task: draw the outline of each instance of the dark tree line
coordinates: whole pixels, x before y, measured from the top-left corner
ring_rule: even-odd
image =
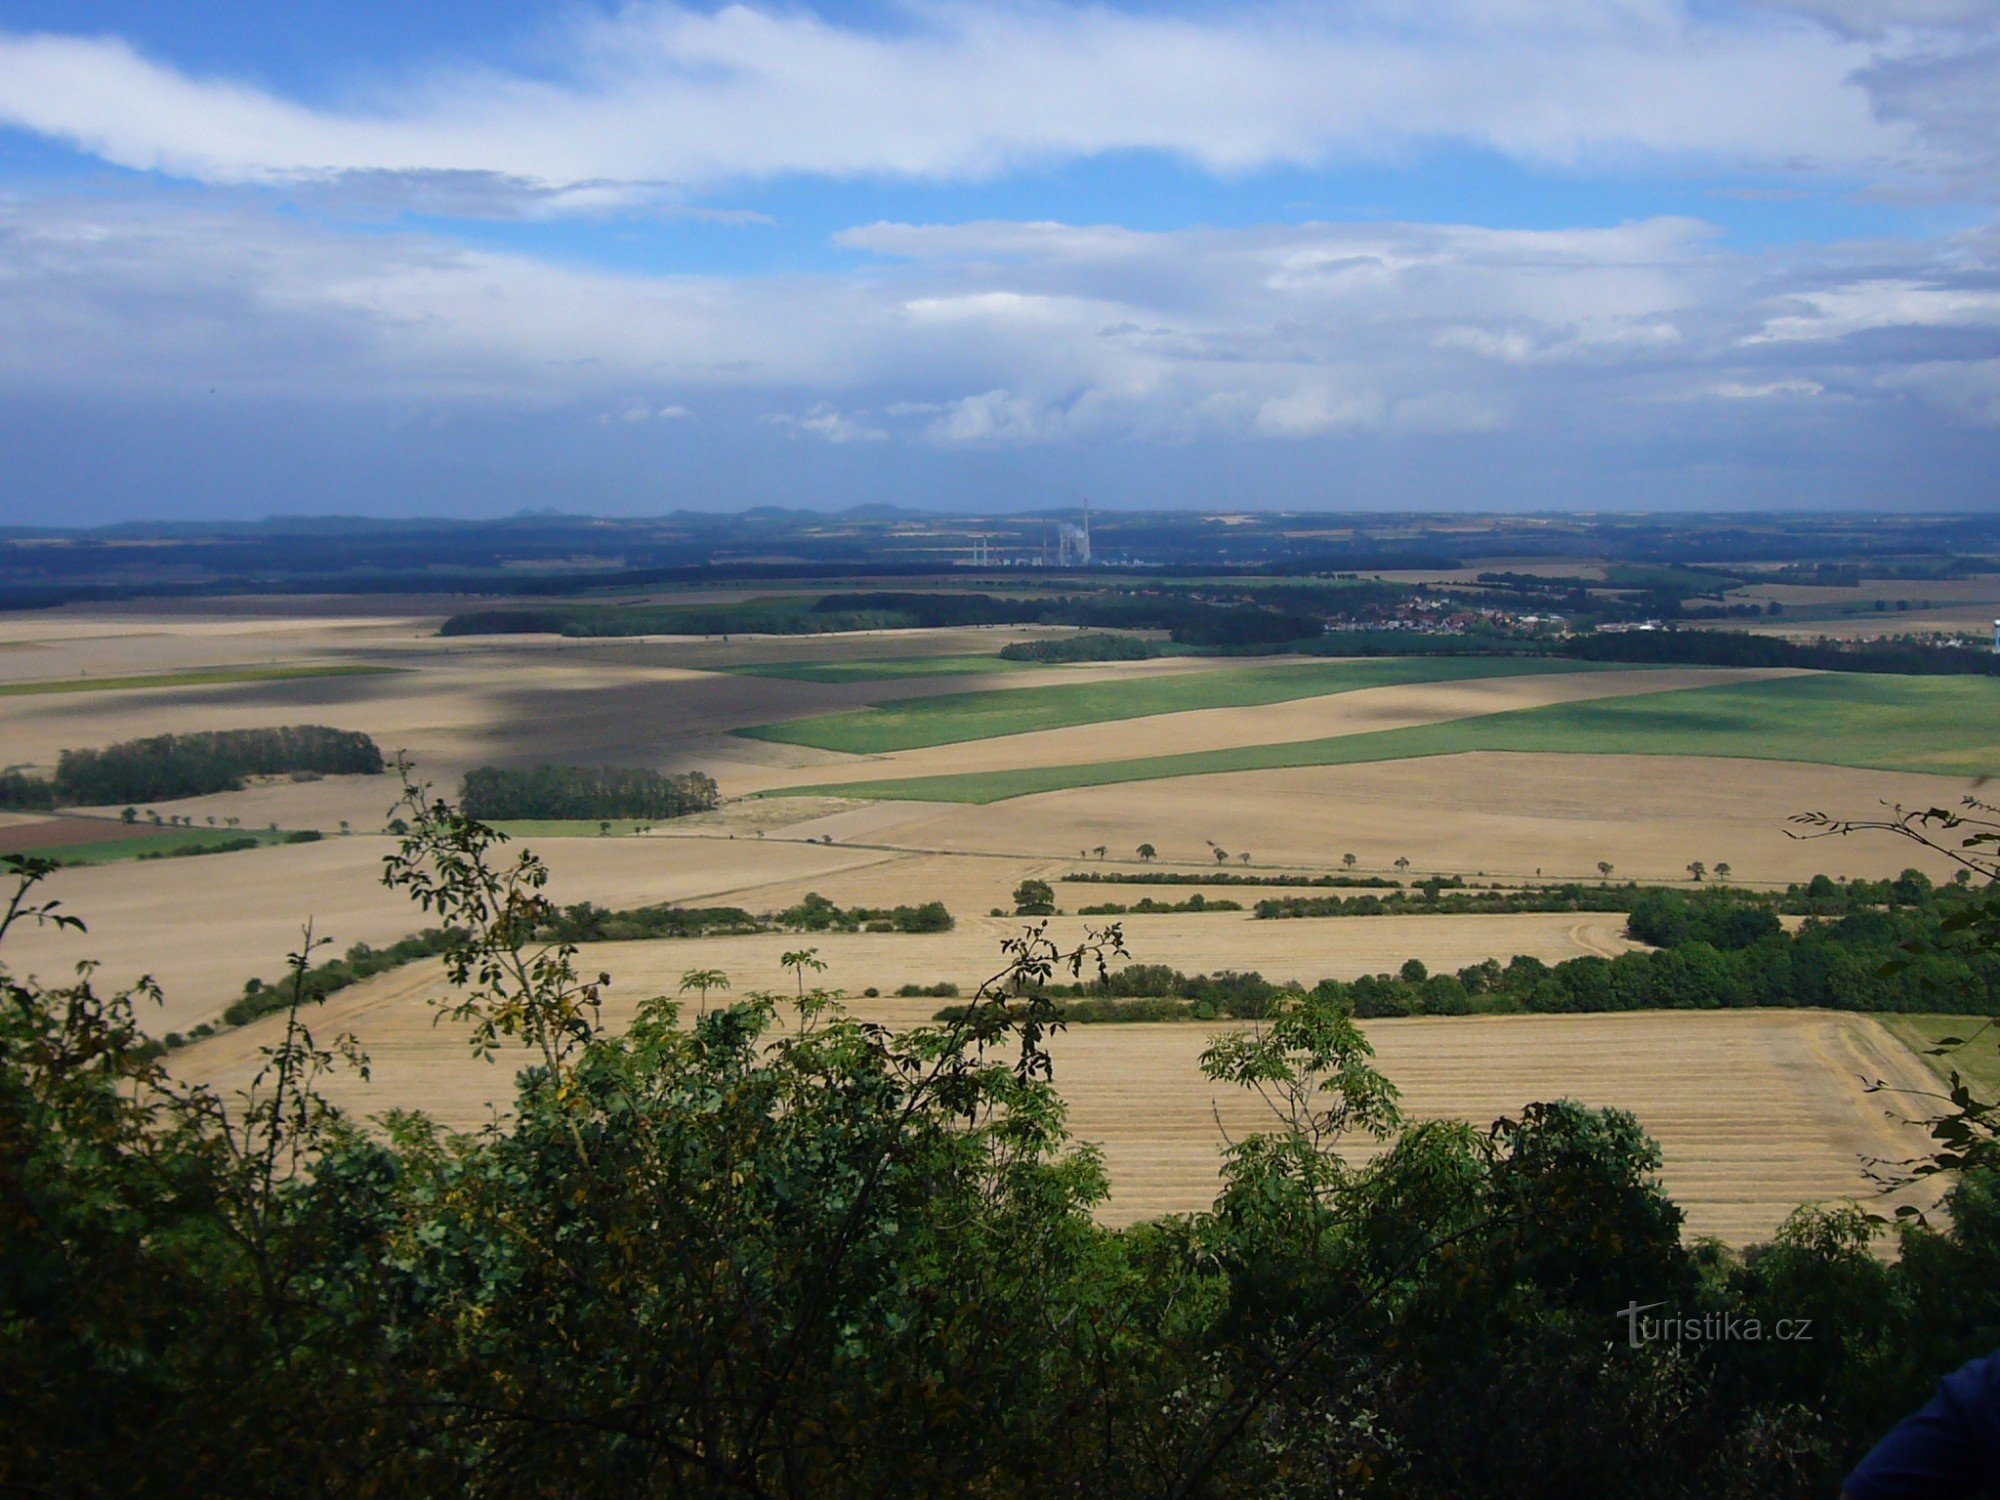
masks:
[[[1320,636],[1320,617],[1286,605],[1249,597],[1214,603],[1177,590],[1106,590],[1050,596],[1017,597],[955,592],[879,592],[825,595],[815,599],[762,599],[726,605],[662,606],[551,605],[529,609],[489,609],[453,615],[441,626],[441,634],[554,633],[582,637],[660,634],[814,634],[876,629],[961,627],[1008,624],[1074,625],[1106,630],[1154,629],[1168,631],[1176,644],[1224,650],[1273,646]]]
[[[1937,887],[1914,869],[1890,881],[1835,882],[1823,876],[1781,894],[1612,887],[1609,896],[1626,902],[1628,934],[1657,947],[1607,959],[1588,955],[1551,964],[1523,954],[1434,975],[1416,958],[1394,973],[1320,981],[1308,993],[1360,1017],[1763,1007],[1810,1007],[1857,1011],[2000,1015],[2000,952],[1953,937],[1991,898],[1991,891],[1959,883]],[[1113,972],[1097,981],[1056,990],[1069,1021],[1264,1018],[1292,1002],[1305,987],[1273,982],[1256,973],[1189,976],[1165,966],[1140,964]],[[1785,931],[1778,914],[1815,913],[1795,932]]]
[[[714,809],[720,800],[715,781],[702,772],[666,773],[648,768],[637,768],[541,764],[531,768],[480,767],[468,772],[462,781],[460,802],[468,815],[485,820],[555,819],[586,820],[667,819]]]
[[[45,781],[13,771],[0,776],[0,805],[33,808],[69,804],[99,805],[155,802],[241,789],[249,776],[294,774],[380,774],[386,766],[376,742],[364,733],[313,725],[292,725],[265,728],[166,734],[117,743],[104,749],[62,750],[54,777]]]
[[[1584,634],[1564,643],[1563,654],[1584,660],[1646,664],[1676,664],[1745,667],[1792,667],[1827,671],[1919,675],[2000,675],[2000,659],[1988,650],[1941,647],[1902,641],[1832,641],[1800,642],[1733,631],[1677,629]]]
[[[1146,638],[1105,632],[1086,632],[1070,636],[1012,643],[999,649],[999,656],[1006,660],[1049,663],[1144,660],[1164,655],[1166,649],[1160,642]]]

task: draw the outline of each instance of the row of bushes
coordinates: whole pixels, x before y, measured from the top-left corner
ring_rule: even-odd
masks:
[[[0,806],[42,810],[60,804],[106,804],[155,802],[241,789],[247,777],[290,773],[379,774],[386,766],[380,749],[367,734],[315,725],[290,726],[158,735],[115,744],[103,749],[62,750],[53,779],[44,780],[15,770],[0,774]]]
[[[1628,884],[1618,885],[1574,882],[1532,887],[1466,889],[1462,878],[1426,880],[1411,890],[1380,895],[1267,898],[1253,908],[1260,920],[1416,914],[1502,914],[1581,911],[1628,912],[1633,937],[1663,947],[1685,939],[1690,924],[1711,936],[1742,912],[1824,917],[1877,908],[1893,910],[1938,902],[1949,905],[1970,899],[1972,892],[1963,880],[1939,889],[1922,872],[1911,869],[1890,880],[1836,881],[1822,874],[1807,884],[1794,883],[1780,893],[1714,885],[1697,889]]]
[[[930,933],[951,931],[956,923],[943,902],[933,901],[914,906],[900,905],[889,908],[843,908],[816,892],[807,894],[799,904],[778,914],[777,921],[785,927],[805,931],[893,931],[909,933]]]
[[[294,844],[320,841],[324,835],[318,830],[296,830],[277,837],[250,835],[235,836],[212,842],[179,845],[138,855],[139,860],[156,860],[191,857],[241,851],[275,843]]]
[[[1171,914],[1210,911],[1243,911],[1241,903],[1224,898],[1210,899],[1197,892],[1181,902],[1165,902],[1146,897],[1130,905],[1113,902],[1082,906],[1077,909],[1077,915],[1084,916],[1143,914]]]
[[[365,943],[355,943],[344,955],[309,967],[298,982],[298,992],[306,1003],[314,1003],[367,978],[414,961],[444,953],[461,935],[450,928],[429,928],[379,949]],[[289,1007],[294,995],[293,981],[272,985],[257,977],[247,981],[242,995],[222,1012],[225,1025],[237,1027]],[[214,1030],[205,1023],[195,1028],[190,1039],[198,1039]],[[182,1040],[174,1033],[166,1039],[170,1047]]]
[[[486,821],[533,819],[590,820],[629,819],[667,819],[714,809],[720,800],[715,781],[702,772],[666,773],[648,768],[540,764],[531,768],[509,769],[486,766],[466,773],[459,798],[465,814]]]
[[[797,906],[771,916],[759,916],[737,907],[685,907],[664,905],[613,911],[585,901],[561,908],[557,919],[539,928],[535,936],[542,941],[576,943],[741,935],[779,930],[936,932],[952,930],[954,919],[940,901],[913,907],[843,909],[814,892]],[[444,953],[456,938],[450,929],[431,928],[379,949],[360,942],[342,956],[310,967],[304,978],[303,996],[309,1004],[391,968]],[[292,997],[292,985],[271,986],[252,978],[240,998],[225,1009],[222,1020],[227,1026],[238,1026],[288,1007]],[[176,1034],[166,1039],[169,1047],[213,1033],[206,1025],[183,1038]],[[912,995],[956,995],[956,987],[910,988]]]

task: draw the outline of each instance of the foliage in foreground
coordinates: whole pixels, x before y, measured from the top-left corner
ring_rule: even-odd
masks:
[[[2000,1338],[2000,1194],[1985,1174],[1961,1182],[1942,1226],[1903,1225],[1901,1259],[1877,1261],[1858,1210],[1804,1211],[1752,1256],[1682,1242],[1680,1213],[1657,1186],[1658,1153],[1628,1115],[1559,1101],[1490,1127],[1408,1123],[1345,1010],[1300,995],[1260,1029],[1216,1039],[1202,1065],[1271,1105],[1267,1130],[1232,1143],[1212,1210],[1111,1232],[1092,1221],[1107,1186],[1097,1155],[1069,1138],[1051,1080],[1052,979],[1077,980],[1122,950],[1113,927],[1064,952],[1030,925],[959,1021],[898,1034],[851,1020],[806,974],[791,997],[754,996],[680,1027],[670,1002],[648,1001],[620,1037],[597,1021],[606,976],[579,974],[571,945],[536,937],[556,918],[541,864],[445,806],[412,799],[411,832],[386,872],[452,937],[442,956],[476,1047],[527,1057],[510,1117],[466,1135],[402,1114],[366,1131],[324,1103],[318,1086],[345,1047],[319,1045],[294,1005],[253,1086],[233,1101],[177,1084],[148,1058],[132,995],[0,978],[0,1382],[0,1484],[49,1491],[755,1495],[1020,1494],[1781,1496],[1815,1494],[1943,1369]],[[1621,1311],[1634,1302],[1812,1326],[1809,1341],[1627,1341]],[[41,868],[21,863],[22,885],[0,922],[72,920],[32,890]],[[292,963],[297,1000],[315,947],[309,931]]]

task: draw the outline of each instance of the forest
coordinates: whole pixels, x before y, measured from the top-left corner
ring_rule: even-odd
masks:
[[[380,774],[386,767],[380,748],[364,733],[309,724],[158,735],[113,744],[103,749],[62,750],[53,778],[36,778],[14,770],[0,776],[0,807],[47,808],[62,804],[109,805],[157,802],[241,789],[248,777],[277,775]]]
[[[464,774],[459,798],[468,815],[494,821],[533,819],[592,820],[669,819],[714,809],[719,799],[715,780],[701,772],[666,773],[648,768],[540,764],[531,768],[478,767]]]

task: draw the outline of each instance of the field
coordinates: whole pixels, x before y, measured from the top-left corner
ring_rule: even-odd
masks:
[[[226,668],[184,672],[20,682],[0,684],[0,696],[19,696],[117,691],[279,681],[295,679],[373,674],[396,670],[389,667],[355,664],[345,665],[278,666]]]
[[[239,847],[245,840],[260,846],[284,841],[287,834],[262,829],[123,827],[98,819],[54,819],[60,826],[45,833],[0,827],[0,853],[32,853],[35,857],[57,861],[66,867],[86,866],[187,855],[197,851],[246,852]]]
[[[1964,1016],[1907,1014],[1883,1017],[1883,1024],[1925,1061],[1943,1084],[1954,1070],[1988,1098],[2000,1090],[2000,1026]],[[1943,1054],[1933,1056],[1931,1051],[1957,1039]]]
[[[1464,659],[1244,660],[1179,656],[1138,663],[1000,664],[999,645],[1063,632],[1002,628],[870,632],[849,638],[438,639],[445,601],[299,599],[62,609],[0,620],[0,732],[9,761],[47,768],[62,749],[169,731],[313,722],[367,731],[447,794],[470,766],[565,761],[708,770],[723,788],[721,809],[640,832],[632,821],[509,824],[551,862],[555,899],[617,907],[672,902],[780,910],[814,890],[845,906],[944,901],[959,921],[951,934],[799,934],[595,946],[584,958],[613,972],[613,1020],[693,967],[723,967],[741,989],[784,984],[780,953],[814,946],[865,1014],[892,1026],[924,1021],[942,1001],[892,998],[901,984],[974,983],[994,968],[1014,885],[1078,868],[1135,870],[1141,842],[1159,854],[1146,868],[1201,872],[1223,847],[1232,872],[1391,871],[1505,879],[1680,878],[1689,859],[1730,862],[1736,880],[1772,885],[1818,873],[1884,875],[1922,858],[1891,841],[1789,839],[1785,815],[1813,808],[1865,817],[1886,802],[1946,806],[2000,763],[2000,683],[1966,678],[1894,679],[1699,668],[1586,668],[1574,662]],[[1922,1082],[1925,1064],[1874,1022],[1853,1015],[1678,1014],[1372,1022],[1382,1060],[1417,1112],[1485,1119],[1558,1092],[1632,1107],[1667,1147],[1669,1184],[1692,1208],[1695,1228],[1739,1241],[1765,1234],[1797,1200],[1857,1192],[1856,1157],[1909,1146],[1854,1083],[1860,1073]],[[30,930],[9,936],[9,964],[53,978],[94,956],[107,984],[154,973],[168,993],[153,1029],[182,1031],[217,1014],[251,977],[276,980],[306,921],[335,947],[393,942],[427,920],[379,882],[393,777],[271,781],[159,809],[175,815],[323,830],[323,840],[184,861],[117,862],[60,871],[50,892],[91,924],[88,934]],[[1124,918],[1134,959],[1197,973],[1236,969],[1305,982],[1392,969],[1411,956],[1438,970],[1523,952],[1549,961],[1628,948],[1620,918],[1604,914],[1368,918],[1275,924],[1214,912]],[[1205,1027],[1079,1027],[1058,1040],[1058,1073],[1080,1135],[1104,1143],[1115,1181],[1114,1220],[1207,1202],[1221,1136],[1255,1124],[1244,1100],[1216,1097],[1193,1070]],[[468,1062],[454,1033],[431,1025],[436,966],[426,963],[341,992],[313,1022],[324,1036],[352,1026],[375,1057],[375,1083],[340,1085],[364,1109],[417,1102],[466,1124],[506,1096],[509,1070]],[[41,817],[0,819],[0,842],[177,844],[242,834]],[[269,1030],[255,1025],[173,1054],[185,1076],[240,1086]],[[1165,891],[1058,884],[1059,906],[1205,892],[1249,903],[1263,893],[1195,886]],[[85,681],[119,691],[43,691]]]
[[[741,664],[724,669],[739,675],[774,677],[807,682],[857,682],[890,681],[916,677],[982,675],[1021,670],[1030,664],[1007,661],[995,655],[967,656],[963,655],[846,661],[798,661]]]
[[[1690,1230],[1740,1244],[1767,1236],[1797,1203],[1863,1195],[1862,1157],[1907,1155],[1919,1142],[1916,1130],[1886,1120],[1878,1099],[1863,1093],[1858,1079],[1880,1077],[1914,1088],[1929,1078],[1921,1063],[1869,1018],[1807,1012],[1403,1020],[1368,1024],[1380,1063],[1416,1117],[1460,1117],[1483,1125],[1536,1099],[1567,1097],[1630,1108],[1663,1146],[1666,1186],[1690,1214]],[[1056,1076],[1077,1135],[1103,1148],[1114,1188],[1105,1218],[1115,1222],[1206,1207],[1213,1194],[1223,1141],[1268,1124],[1252,1097],[1205,1082],[1196,1065],[1212,1026],[1140,1024],[1074,1028],[1054,1040]],[[343,1077],[334,1095],[364,1113],[415,1105],[454,1125],[473,1126],[508,1099],[512,1069],[472,1060],[455,1028],[432,1024],[426,997],[437,989],[431,966],[386,975],[333,998],[316,1027],[354,1031],[371,1057],[372,1081]],[[697,944],[623,944],[586,951],[586,962],[612,968],[618,1016],[650,985],[633,972],[644,969],[667,993]],[[226,1090],[246,1084],[274,1018],[179,1053],[177,1070]],[[856,1000],[856,1015],[907,1025],[939,1002]],[[629,952],[640,947],[673,948],[665,963]]]
[[[1655,694],[1642,699],[1571,702],[1370,734],[1099,763],[887,781],[811,785],[798,789],[809,794],[986,803],[1051,790],[1206,774],[1410,759],[1482,751],[1745,758],[1981,777],[2000,773],[2000,682],[1983,678],[1912,678],[1850,674],[1818,674]]]
[[[1218,667],[1203,671],[1133,679],[932,697],[854,712],[740,729],[743,736],[865,755],[1200,710],[1252,707],[1403,684],[1500,678],[1587,670],[1581,664],[1533,659],[1386,659],[1295,662],[1251,667]]]

